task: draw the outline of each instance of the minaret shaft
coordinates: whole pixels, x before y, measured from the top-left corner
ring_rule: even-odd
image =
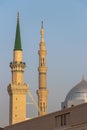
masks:
[[[44,31],[43,24],[42,22],[41,35],[40,50],[38,51],[39,57],[39,65],[38,69],[39,75],[38,80],[39,78],[39,87],[37,91],[38,99],[38,105],[39,109],[38,116],[41,116],[47,114],[47,101],[48,91],[46,87],[47,87],[47,79],[46,72],[47,74],[46,60],[46,56],[47,52],[45,47],[44,36]]]
[[[21,64],[18,63],[18,65],[16,64],[15,66],[15,62],[14,64],[11,65],[10,63],[10,66],[13,67],[12,70],[12,83],[15,84],[23,84],[24,82],[24,73],[23,75],[24,71],[24,67],[25,67],[23,63]]]
[[[13,52],[14,57],[13,61],[16,62],[21,62],[22,60],[22,51],[18,50],[16,50],[15,52],[14,50],[14,54]]]
[[[24,83],[24,69],[26,65],[23,61],[22,63],[22,51],[21,44],[20,33],[19,20],[19,16],[18,14],[17,23],[16,34],[15,43],[13,55],[13,62],[10,63],[10,66],[12,74],[12,80],[11,85],[10,83],[8,87],[8,91],[10,98],[10,102],[9,123],[12,124],[13,124],[26,120],[26,94],[28,90],[28,88],[27,84]]]

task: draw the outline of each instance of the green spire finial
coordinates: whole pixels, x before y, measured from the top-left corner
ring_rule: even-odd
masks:
[[[17,14],[17,23],[19,23],[19,11]]]
[[[22,50],[21,43],[20,31],[19,18],[19,13],[18,11],[17,17],[17,21],[16,34],[15,41],[14,50]]]

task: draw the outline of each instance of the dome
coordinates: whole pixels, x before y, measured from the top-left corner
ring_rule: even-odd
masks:
[[[79,83],[74,87],[70,90],[66,97],[64,102],[62,104],[62,108],[65,107],[69,107],[75,105],[81,104],[82,103],[87,102],[87,82],[85,79],[84,81],[84,77],[80,83]]]
[[[65,99],[66,101],[71,100],[75,99],[73,100],[77,99],[81,99],[84,100],[86,98],[87,100],[87,81],[83,80],[82,81],[75,86],[75,87],[70,90]]]

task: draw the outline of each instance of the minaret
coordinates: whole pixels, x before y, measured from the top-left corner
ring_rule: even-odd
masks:
[[[13,62],[10,63],[10,66],[12,74],[12,82],[13,83],[9,84],[8,88],[8,92],[10,97],[10,103],[9,118],[10,118],[9,121],[10,124],[13,124],[26,120],[26,94],[28,90],[28,88],[27,84],[24,83],[23,74],[24,76],[24,69],[26,65],[25,62],[22,62],[22,48],[21,44],[20,31],[19,16],[19,12],[17,18],[16,36],[15,39],[15,43],[13,53]]]
[[[39,111],[38,112],[38,116],[41,116],[47,114],[47,101],[48,91],[46,87],[47,86],[47,82],[46,79],[47,81],[46,75],[47,71],[46,62],[46,57],[47,53],[45,45],[44,36],[44,31],[43,22],[42,20],[41,34],[40,49],[38,52],[39,56],[39,65],[38,69],[39,75],[39,87],[37,91],[38,99],[38,105]]]

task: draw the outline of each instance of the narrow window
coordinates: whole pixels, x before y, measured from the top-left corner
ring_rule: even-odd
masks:
[[[64,125],[66,125],[66,116],[65,113],[63,119],[64,117]]]
[[[43,108],[45,113],[45,103],[43,103]]]

